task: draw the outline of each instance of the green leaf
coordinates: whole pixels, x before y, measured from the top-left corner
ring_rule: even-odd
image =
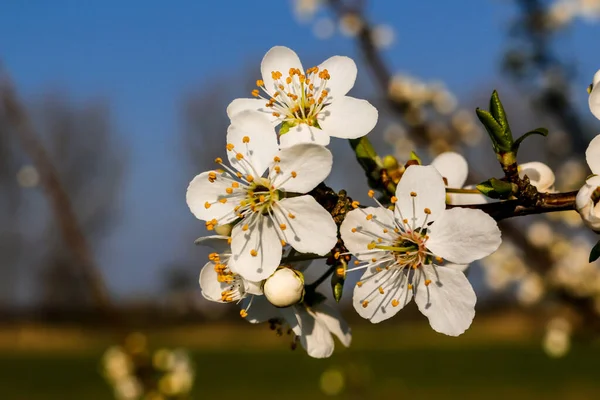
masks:
[[[368,177],[375,180],[379,179],[380,170],[381,170],[383,166],[380,158],[377,154],[370,141],[364,136],[358,139],[349,139],[350,144],[355,153],[359,163],[365,171]]]
[[[479,184],[476,187],[481,193],[488,197],[496,199],[506,199],[516,192],[518,188],[514,184],[494,178],[492,178]]]
[[[490,99],[490,111],[495,120],[504,128],[509,128],[506,114],[504,108],[500,99],[497,91],[494,90]]]
[[[476,109],[476,113],[479,119],[486,129],[492,141],[495,153],[504,153],[512,151],[513,139],[505,111],[500,99],[498,93],[494,90],[490,99],[489,107],[489,111],[482,110],[478,108]]]
[[[517,139],[514,143],[512,149],[513,152],[518,152],[519,147],[524,140],[528,137],[534,135],[540,135],[545,137],[547,136],[549,132],[546,128],[540,127],[526,133]]]
[[[591,263],[599,259],[600,257],[600,241],[598,241],[598,242],[592,249],[589,258],[589,262]]]
[[[418,162],[419,165],[422,165],[422,162],[419,156],[413,151],[411,151],[410,158],[410,160],[414,160]]]

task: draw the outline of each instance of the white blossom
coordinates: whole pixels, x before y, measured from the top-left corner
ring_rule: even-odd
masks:
[[[305,71],[297,54],[287,47],[277,46],[269,50],[264,57],[261,64],[262,79],[257,81],[258,88],[252,92],[254,99],[246,98],[235,99],[227,108],[227,114],[231,119],[244,110],[256,110],[267,116],[274,125],[285,123],[285,130],[280,129],[280,146],[284,148],[299,143],[314,143],[328,146],[331,136],[350,139],[360,137],[369,133],[377,123],[378,112],[368,101],[345,96],[354,85],[357,73],[357,67],[352,59],[342,56],[333,56],[316,67],[309,68]]]
[[[192,180],[187,190],[186,199],[190,209],[197,218],[206,221],[207,229],[212,230],[216,226],[238,221],[232,231],[231,246],[232,254],[228,264],[230,270],[251,281],[259,281],[270,276],[280,264],[283,247],[288,244],[301,253],[313,253],[324,256],[337,242],[337,228],[330,214],[310,195],[288,197],[288,193],[308,193],[329,175],[332,165],[332,156],[330,151],[320,145],[304,143],[278,150],[276,134],[267,118],[255,111],[244,111],[233,118],[227,134],[227,149],[230,168],[219,158],[215,161],[225,170],[215,170],[202,173]]]
[[[270,322],[275,329],[282,333],[289,330],[289,333],[294,335],[294,342],[298,339],[301,345],[307,352],[309,356],[316,358],[327,358],[333,353],[334,349],[333,335],[337,337],[345,347],[349,347],[352,338],[349,326],[336,309],[323,302],[308,306],[305,302],[290,307],[282,308],[275,308],[264,296],[255,298],[246,318],[249,322],[254,323]]]
[[[586,160],[594,176],[590,177],[579,191],[576,198],[576,208],[585,224],[591,229],[600,233],[600,135],[597,135],[590,143],[586,153]]]
[[[589,102],[589,106],[592,113],[596,118],[600,119],[600,69],[594,75],[588,102]]]
[[[267,298],[270,303],[277,307],[287,307],[300,302],[304,294],[304,281],[301,273],[290,268],[282,267],[276,271],[265,281],[263,289],[265,297]]]
[[[348,213],[340,229],[341,236],[347,248],[360,261],[358,266],[347,271],[366,269],[354,290],[353,303],[358,314],[376,324],[393,316],[414,297],[420,311],[427,317],[433,329],[444,334],[455,336],[462,334],[470,325],[475,313],[476,296],[469,282],[463,273],[464,265],[493,253],[501,243],[500,232],[495,221],[491,217],[479,210],[456,208],[445,210],[445,186],[442,177],[433,166],[409,166],[397,187],[394,211],[381,207],[358,208]],[[460,270],[448,264],[443,264],[444,259],[452,263],[460,264]]]
[[[536,161],[524,163],[519,165],[518,170],[520,178],[524,178],[526,176],[530,179],[530,183],[540,192],[554,192],[555,175],[551,169],[546,164]]]

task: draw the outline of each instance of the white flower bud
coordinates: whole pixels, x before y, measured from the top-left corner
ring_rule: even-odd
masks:
[[[589,106],[592,113],[596,118],[600,119],[600,70],[595,73],[592,84],[589,99]]]
[[[290,268],[285,267],[279,269],[272,274],[265,282],[263,289],[264,294],[270,303],[277,307],[287,307],[296,304],[302,300],[304,293],[304,281],[301,273]]]
[[[530,162],[519,165],[519,175],[522,179],[526,174],[530,180],[530,183],[540,192],[550,192],[554,191],[555,176],[552,170],[546,165],[540,162]]]
[[[597,175],[587,180],[583,187],[579,191],[576,198],[576,207],[583,221],[588,227],[596,232],[600,232],[600,201],[594,201],[593,196],[594,192],[600,187],[600,176]]]

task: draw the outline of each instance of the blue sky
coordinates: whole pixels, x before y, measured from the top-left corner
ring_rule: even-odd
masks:
[[[215,76],[233,76],[251,61],[258,60],[272,45],[286,45],[311,60],[336,54],[358,57],[352,41],[338,33],[330,40],[318,40],[312,35],[310,24],[297,24],[289,1],[177,1],[118,1],[87,2],[59,0],[51,2],[30,0],[6,2],[0,15],[0,58],[5,68],[11,73],[23,95],[29,97],[50,89],[59,89],[78,99],[104,97],[110,100],[117,127],[131,153],[130,168],[123,196],[124,218],[101,252],[101,262],[112,290],[122,294],[153,293],[160,285],[160,268],[179,258],[176,253],[191,245],[192,237],[185,237],[192,217],[184,203],[185,187],[190,178],[188,169],[181,166],[181,126],[180,107],[183,96],[194,88],[200,88]],[[463,0],[459,2],[430,1],[372,1],[368,11],[372,22],[391,24],[396,32],[396,43],[384,53],[394,70],[406,72],[423,78],[444,80],[452,91],[462,96],[498,78],[497,64],[506,43],[505,34],[513,9],[510,1]],[[597,48],[598,26],[580,23],[567,34],[561,48],[576,61],[581,74],[580,83],[584,88],[600,64],[592,49]],[[365,79],[366,71],[359,71],[359,80]],[[241,87],[239,97],[247,95]]]

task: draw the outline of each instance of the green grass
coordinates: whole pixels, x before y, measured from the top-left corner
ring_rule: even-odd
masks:
[[[549,359],[536,344],[504,344],[429,348],[425,347],[383,350],[356,349],[338,351],[332,358],[325,360],[312,360],[300,350],[294,352],[285,350],[243,351],[197,351],[192,354],[198,371],[193,399],[314,399],[329,398],[356,399],[424,399],[433,397],[443,399],[599,399],[600,387],[597,370],[600,351],[597,347],[577,346],[563,359]],[[88,351],[83,353],[0,353],[0,400],[102,400],[111,399],[110,391],[98,373],[98,362],[101,352]],[[340,370],[345,380],[344,390],[339,396],[326,397],[320,389],[320,381],[323,371]]]

